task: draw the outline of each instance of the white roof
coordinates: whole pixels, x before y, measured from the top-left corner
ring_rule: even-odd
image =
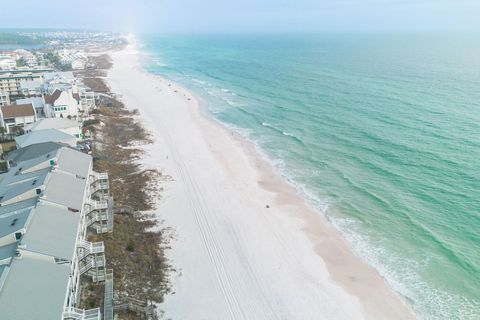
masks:
[[[57,129],[78,128],[80,127],[80,123],[76,121],[68,119],[69,118],[44,118],[46,119],[41,119],[36,122],[26,125],[25,128],[26,131],[35,131],[49,129]]]
[[[28,225],[27,230],[21,241],[22,245],[25,245],[26,250],[40,253],[51,256],[68,260],[72,260],[74,253],[77,234],[80,217],[80,212],[73,212],[61,207],[41,202],[32,211],[32,216]]]
[[[65,296],[67,292],[70,269],[70,264],[58,264],[51,260],[30,257],[24,257],[21,259],[15,259],[9,269],[8,274],[0,294],[1,319],[29,320],[33,319],[42,320],[61,319]]]
[[[70,173],[83,178],[87,178],[92,166],[92,157],[89,155],[74,149],[67,147],[62,147],[59,151],[57,161],[57,167],[59,171]]]
[[[76,79],[73,73],[74,72],[68,71],[64,72],[54,72],[46,73],[44,74],[44,78],[46,82],[49,82],[53,80],[64,80],[68,82],[72,82]]]
[[[86,189],[87,179],[57,172],[58,171],[52,171],[49,176],[48,180],[45,184],[45,189],[41,198],[43,200],[67,207],[76,210],[81,210],[83,206]]]

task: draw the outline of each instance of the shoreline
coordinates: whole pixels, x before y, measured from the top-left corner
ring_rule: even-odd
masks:
[[[155,142],[148,151],[153,156],[145,160],[145,165],[157,168],[174,177],[175,182],[165,186],[167,196],[159,203],[157,211],[160,217],[177,230],[180,239],[172,245],[171,259],[174,265],[179,267],[181,276],[174,278],[175,294],[165,298],[166,316],[177,318],[232,318],[285,318],[312,319],[321,314],[328,319],[382,319],[386,318],[405,319],[414,318],[412,310],[400,296],[391,289],[377,271],[354,254],[341,234],[322,215],[311,208],[292,185],[274,171],[273,167],[258,153],[253,144],[206,114],[194,95],[185,89],[156,75],[149,74],[141,68],[135,45],[131,43],[121,51],[112,53],[113,69],[109,71],[106,79],[113,92],[119,94],[128,109],[138,108],[148,130],[153,134]]]

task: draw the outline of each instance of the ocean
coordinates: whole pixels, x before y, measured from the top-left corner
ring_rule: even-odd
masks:
[[[465,34],[374,34],[165,36],[151,35],[140,36],[140,48],[145,55],[143,65],[147,71],[164,76],[192,90],[205,102],[207,112],[257,145],[279,172],[295,185],[300,193],[338,228],[356,253],[376,268],[396,291],[403,295],[421,319],[480,319],[480,41],[478,36]]]

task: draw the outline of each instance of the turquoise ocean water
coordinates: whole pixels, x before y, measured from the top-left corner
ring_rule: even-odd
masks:
[[[160,74],[189,88],[207,102],[209,112],[220,121],[236,129],[259,146],[281,173],[297,186],[299,191],[341,231],[357,253],[376,267],[394,289],[404,295],[421,319],[480,319],[480,38],[468,35],[344,35],[229,36],[183,36],[167,37],[150,35],[141,37],[141,49],[148,55],[143,64],[149,72]]]

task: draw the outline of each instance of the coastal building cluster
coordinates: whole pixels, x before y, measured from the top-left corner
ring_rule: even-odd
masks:
[[[18,67],[28,67],[30,68],[44,65],[48,62],[45,59],[45,54],[40,51],[36,51],[32,52],[24,49],[16,49],[16,50],[0,54],[0,70],[10,70],[15,69]]]
[[[55,53],[59,58],[61,64],[71,66],[72,69],[76,70],[80,70],[85,69],[88,60],[87,56],[83,50],[71,49],[63,49],[55,51]]]
[[[84,85],[82,79],[75,77],[73,71],[80,71],[87,68],[94,68],[94,64],[89,64],[86,52],[101,51],[118,46],[125,40],[116,34],[101,32],[71,32],[53,31],[51,32],[21,32],[15,35],[30,44],[35,49],[16,49],[0,51],[0,130],[6,133],[22,130],[26,125],[44,118],[52,118],[65,117],[81,121],[87,119],[90,113],[95,107],[95,93]],[[32,115],[32,106],[35,114]]]
[[[0,70],[0,125],[6,133],[22,130],[26,126],[37,121],[48,118],[66,118],[80,121],[89,117],[90,113],[95,107],[95,93],[83,84],[82,80],[75,77],[71,71],[57,72],[50,68],[31,68],[33,69],[9,70]]]
[[[106,267],[104,243],[93,241],[96,234],[113,232],[113,199],[111,195],[108,174],[93,171],[93,157],[83,147],[86,137],[83,124],[91,118],[90,113],[95,107],[95,93],[89,89],[71,72],[59,72],[49,68],[32,67],[0,70],[0,125],[3,130],[1,137],[2,168],[0,176],[0,319],[60,319],[64,320],[83,319],[113,319],[113,274]],[[81,308],[82,285],[88,281],[105,283],[104,306]]]
[[[125,43],[124,38],[119,34],[110,32],[94,31],[45,31],[47,32],[39,31],[21,32],[18,32],[18,36],[30,38],[35,43],[57,48],[82,48],[82,49],[90,52],[97,51],[104,51],[116,47]]]

